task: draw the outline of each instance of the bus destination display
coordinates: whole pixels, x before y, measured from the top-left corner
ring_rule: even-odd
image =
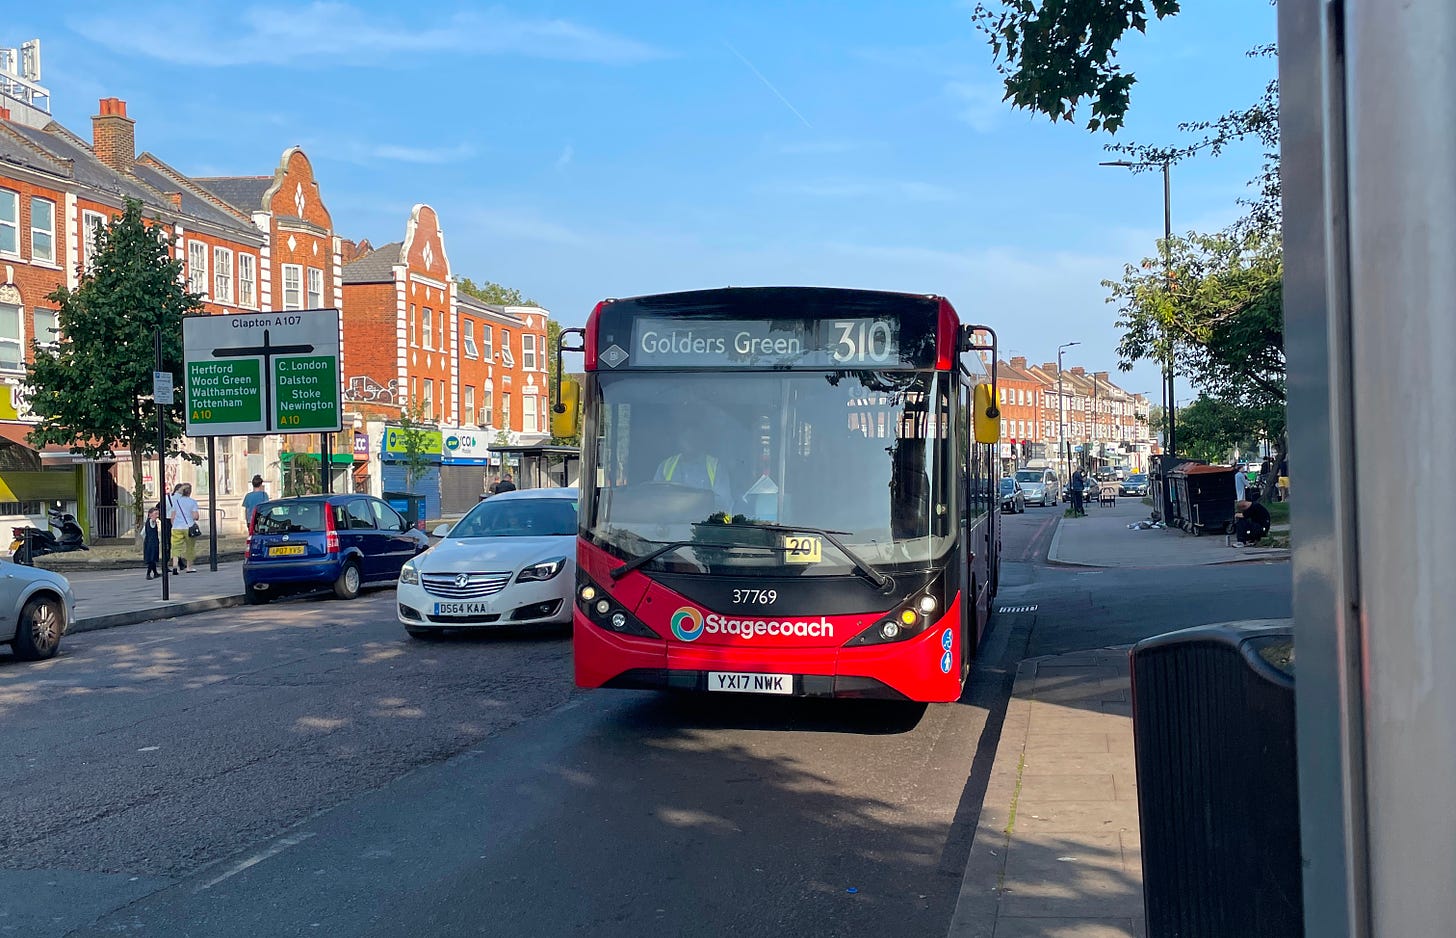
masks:
[[[642,317],[633,320],[631,348],[615,354],[605,349],[601,360],[610,368],[626,367],[865,368],[895,367],[910,364],[901,360],[898,321],[893,319],[859,318],[800,320],[748,320]]]

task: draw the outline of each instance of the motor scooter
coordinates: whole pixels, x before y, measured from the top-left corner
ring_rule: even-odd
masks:
[[[58,506],[47,510],[47,529],[30,526],[12,528],[13,539],[10,548],[14,563],[33,566],[33,559],[38,556],[80,550],[89,551],[83,530],[72,514],[62,511]],[[51,528],[59,529],[59,535],[52,532]]]

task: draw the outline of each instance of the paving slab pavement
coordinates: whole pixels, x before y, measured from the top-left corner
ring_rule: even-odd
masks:
[[[196,572],[169,577],[169,600],[161,600],[161,579],[146,580],[144,567],[139,560],[133,569],[63,570],[76,598],[76,619],[68,628],[69,634],[185,615],[241,604],[243,600],[241,561],[219,564],[216,572],[210,571],[204,559]]]
[[[1149,519],[1151,508],[1135,498],[1119,498],[1114,506],[1089,507],[1086,517],[1060,517],[1048,553],[1048,562],[1077,566],[1118,567],[1194,566],[1228,563],[1287,560],[1290,555],[1289,549],[1229,546],[1224,535],[1195,536],[1175,528],[1149,529],[1129,529],[1127,525]]]
[[[1142,874],[1127,648],[1117,648],[1025,660],[1018,668],[949,938],[1145,938]]]

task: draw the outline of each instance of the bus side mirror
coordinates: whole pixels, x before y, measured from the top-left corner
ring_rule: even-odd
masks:
[[[973,405],[974,431],[975,441],[980,444],[994,444],[1000,441],[1000,413],[995,400],[994,387],[990,384],[978,384],[975,388]]]
[[[563,377],[560,382],[559,396],[551,416],[551,433],[555,438],[568,438],[575,435],[579,423],[580,411],[580,385],[575,379]]]

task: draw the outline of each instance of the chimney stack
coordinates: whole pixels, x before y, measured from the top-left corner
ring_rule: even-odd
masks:
[[[1013,357],[1010,361],[1012,367],[1022,370],[1027,369],[1027,359],[1024,357]]]
[[[182,193],[179,191],[171,191],[165,193],[167,200],[174,210],[180,211],[182,206]]]
[[[1054,374],[1057,370],[1057,362],[1047,362],[1049,363],[1044,363],[1040,366],[1042,370]]]
[[[1072,374],[1080,376],[1085,376],[1086,372],[1084,366],[1074,366],[1068,369]]]
[[[1094,376],[1101,381],[1105,382],[1109,382],[1109,372],[1105,371],[1098,372],[1094,372]]]
[[[102,98],[99,103],[99,114],[93,117],[93,151],[98,159],[108,167],[120,173],[131,173],[135,159],[135,122],[126,116],[126,103],[118,98]]]

